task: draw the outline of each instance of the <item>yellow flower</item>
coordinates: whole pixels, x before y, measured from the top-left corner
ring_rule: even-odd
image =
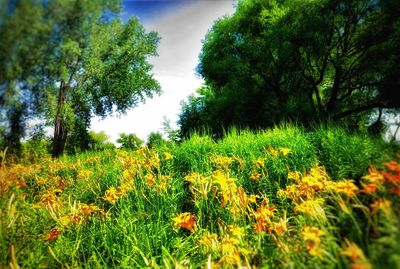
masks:
[[[80,171],[79,172],[77,177],[80,179],[82,179],[87,180],[93,173],[92,171],[85,169],[84,169]]]
[[[132,172],[128,170],[124,170],[122,174],[122,175],[125,180],[129,180],[133,178],[133,174]]]
[[[112,187],[111,188],[107,190],[104,196],[104,200],[105,200],[111,203],[111,204],[115,204],[118,199],[119,199],[118,194],[118,192],[116,188]]]
[[[269,149],[268,153],[274,157],[278,156],[279,152],[277,149]]]
[[[257,203],[257,199],[261,197],[258,195],[251,194],[248,199],[250,203],[255,203],[253,204]]]
[[[371,183],[383,183],[384,181],[384,177],[375,167],[371,166],[368,170],[368,174],[362,177],[362,178],[367,180]]]
[[[300,212],[306,215],[308,215],[315,218],[320,218],[324,219],[326,218],[324,209],[322,207],[324,200],[321,198],[316,198],[318,199],[313,199],[302,201],[299,205],[295,206],[294,211],[296,212]]]
[[[291,150],[288,148],[282,147],[284,148],[280,148],[279,151],[283,154],[281,155],[285,156],[291,153]]]
[[[302,233],[303,239],[304,241],[311,240],[315,242],[320,242],[320,237],[324,235],[325,233],[317,227],[309,226],[306,225],[303,229]]]
[[[148,174],[146,174],[145,177],[146,181],[149,186],[151,186],[155,183],[156,179],[154,175],[150,173]]]
[[[296,183],[300,182],[300,177],[301,173],[297,171],[292,171],[294,172],[288,172],[288,176],[287,177],[288,179],[292,179],[296,182],[298,182]]]
[[[121,185],[118,189],[117,194],[119,196],[124,196],[128,191],[132,190],[132,184],[128,182],[129,183],[125,183]]]
[[[303,228],[302,235],[304,242],[305,240],[307,250],[311,256],[318,256],[323,252],[323,248],[320,246],[321,242],[321,238],[325,233],[317,227],[306,226]]]
[[[172,160],[174,157],[171,153],[166,151],[167,152],[163,152],[165,160]]]
[[[253,161],[255,164],[257,168],[262,168],[264,165],[264,163],[266,159],[264,158],[259,158]]]
[[[244,228],[235,226],[233,225],[228,225],[229,230],[231,234],[234,238],[239,238],[244,235]]]
[[[344,194],[348,197],[352,197],[357,194],[358,190],[359,190],[357,186],[353,183],[353,180],[340,180],[342,181],[334,182],[332,183],[330,187],[331,188],[335,191],[339,193],[343,193]]]
[[[212,248],[216,248],[217,242],[217,238],[218,238],[217,234],[213,233],[206,232],[203,236],[203,238],[199,240],[199,243],[205,246]]]
[[[371,208],[373,212],[378,212],[376,211],[381,210],[386,213],[389,213],[391,208],[392,202],[384,198],[379,198],[370,205]]]
[[[217,155],[218,156],[213,156],[210,158],[211,162],[215,163],[218,166],[224,169],[224,170],[228,169],[232,162],[233,162],[233,158],[225,156],[221,156]]]

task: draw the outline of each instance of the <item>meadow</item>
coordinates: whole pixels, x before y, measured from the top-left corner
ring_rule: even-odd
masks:
[[[400,156],[395,147],[379,139],[360,134],[350,134],[340,128],[319,128],[309,132],[292,126],[284,126],[266,131],[233,131],[217,142],[209,136],[195,135],[177,145],[166,145],[151,149],[143,148],[133,151],[114,149],[97,152],[88,152],[56,159],[45,157],[13,163],[3,162],[0,172],[0,268],[347,268],[358,269],[381,268],[400,268]]]

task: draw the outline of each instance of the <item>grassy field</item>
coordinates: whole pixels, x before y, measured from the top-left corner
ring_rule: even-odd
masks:
[[[223,139],[216,142],[209,137],[196,135],[178,145],[153,149],[142,148],[136,151],[110,150],[102,152],[90,152],[58,159],[42,158],[32,162],[22,161],[18,164],[3,164],[0,171],[0,268],[160,268],[354,268],[400,268],[400,171],[399,156],[393,147],[380,140],[361,135],[351,135],[338,128],[318,129],[310,133],[294,127],[283,127],[263,132],[231,132]]]

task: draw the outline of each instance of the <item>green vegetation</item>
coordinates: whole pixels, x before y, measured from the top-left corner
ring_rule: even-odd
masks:
[[[246,127],[253,129],[271,127],[281,122],[293,121],[308,126],[314,123],[330,121],[356,130],[371,125],[370,133],[379,133],[383,131],[382,114],[397,112],[400,105],[396,92],[400,85],[399,74],[400,24],[399,16],[400,8],[398,1],[342,0],[292,1],[268,0],[239,0],[234,15],[219,18],[205,37],[197,71],[207,84],[183,104],[179,122],[182,136],[186,137],[192,131],[208,128],[219,137],[229,126]]]
[[[400,268],[400,151],[395,136],[389,144],[382,139],[386,118],[398,115],[400,104],[396,94],[400,86],[400,2],[396,0],[286,0],[239,0],[233,15],[218,19],[204,40],[197,72],[206,81],[204,85],[182,105],[178,130],[166,117],[162,125],[163,133],[150,133],[146,144],[135,134],[121,134],[116,149],[105,132],[88,131],[92,117],[124,112],[161,91],[158,82],[153,78],[148,58],[157,55],[158,33],[145,31],[137,18],[122,21],[120,0],[0,0],[0,236],[0,268],[350,268],[355,269]],[[44,129],[49,126],[54,126],[54,137],[47,137]]]
[[[160,37],[154,32],[147,33],[135,16],[125,23],[120,20],[121,4],[119,0],[79,0],[62,0],[42,1],[30,0],[16,1],[0,0],[0,70],[0,118],[8,128],[3,133],[7,147],[15,153],[19,153],[21,140],[24,136],[28,118],[35,117],[41,119],[45,124],[54,126],[54,131],[52,155],[56,157],[63,153],[66,146],[73,152],[77,149],[89,149],[90,139],[89,130],[91,118],[96,115],[104,117],[114,112],[123,113],[149,97],[160,92],[160,86],[150,73],[152,66],[147,62],[147,58],[156,55],[156,47]]]
[[[215,141],[208,136],[194,135],[180,144],[128,151],[116,149],[65,156],[58,159],[43,158],[31,164],[8,164],[0,169],[1,194],[0,199],[0,267],[27,268],[49,267],[108,268],[112,267],[133,268],[147,267],[158,268],[184,267],[197,268],[220,266],[228,268],[240,266],[270,268],[284,267],[307,268],[356,268],[396,268],[400,266],[399,197],[399,186],[400,165],[394,161],[381,165],[396,157],[394,148],[377,139],[347,133],[339,128],[320,128],[309,133],[297,127],[287,126],[257,133],[232,131],[219,141]],[[372,168],[367,165],[376,165],[379,170]]]

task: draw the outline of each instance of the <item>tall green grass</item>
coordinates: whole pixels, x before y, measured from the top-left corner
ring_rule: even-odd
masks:
[[[89,152],[53,160],[44,158],[34,164],[0,168],[0,177],[2,189],[0,193],[0,267],[6,267],[14,262],[23,268],[172,268],[177,267],[204,268],[209,260],[214,261],[222,258],[219,253],[206,251],[199,243],[201,235],[206,231],[218,234],[221,238],[227,234],[228,225],[236,225],[245,231],[240,243],[250,251],[247,262],[257,267],[270,268],[286,267],[297,268],[346,267],[349,263],[340,257],[341,235],[349,236],[359,244],[373,261],[382,261],[382,252],[387,251],[392,259],[387,265],[399,264],[396,240],[399,232],[388,233],[384,244],[375,241],[362,231],[372,231],[370,220],[364,216],[361,209],[351,214],[344,214],[333,202],[328,202],[325,209],[329,218],[329,225],[324,226],[317,221],[295,213],[290,200],[278,196],[277,191],[293,183],[288,177],[288,171],[298,171],[306,175],[314,165],[324,165],[333,180],[348,179],[360,179],[370,164],[379,165],[394,158],[394,149],[383,141],[360,134],[350,134],[339,128],[317,128],[310,132],[297,127],[288,125],[258,132],[231,130],[222,139],[216,141],[205,135],[195,134],[177,146],[161,147],[154,150],[132,151],[107,150],[103,152]],[[280,214],[287,212],[292,230],[287,235],[294,234],[305,225],[319,225],[326,233],[324,245],[329,253],[322,259],[308,256],[304,249],[293,255],[288,261],[269,234],[254,234],[251,216],[242,215],[236,216],[221,206],[219,197],[210,193],[207,200],[194,196],[193,186],[184,178],[195,171],[205,177],[214,177],[217,170],[236,180],[235,184],[249,194],[256,194],[267,197],[271,203],[278,206]],[[81,203],[97,205],[103,213],[93,212],[83,223],[64,225],[60,222],[61,217],[74,211]],[[192,212],[196,217],[197,231],[193,232],[174,227],[172,218],[181,212]],[[112,188],[117,188],[127,182],[132,183],[132,189],[113,204],[105,199],[105,193]],[[42,204],[45,194],[53,191],[59,205],[46,206]],[[291,152],[285,156],[280,153],[276,156],[271,155],[270,150],[288,148]],[[233,161],[225,167],[216,161],[220,157],[228,157]],[[45,240],[53,229],[58,229],[60,233],[54,240]],[[253,173],[259,173],[261,177],[257,181],[250,178]],[[165,157],[164,152],[170,152],[174,157],[170,161]],[[148,175],[154,175],[154,182],[149,182]],[[298,242],[299,238],[293,236],[293,242]],[[391,223],[387,229],[394,229]],[[262,164],[257,164],[257,160],[262,160]]]

